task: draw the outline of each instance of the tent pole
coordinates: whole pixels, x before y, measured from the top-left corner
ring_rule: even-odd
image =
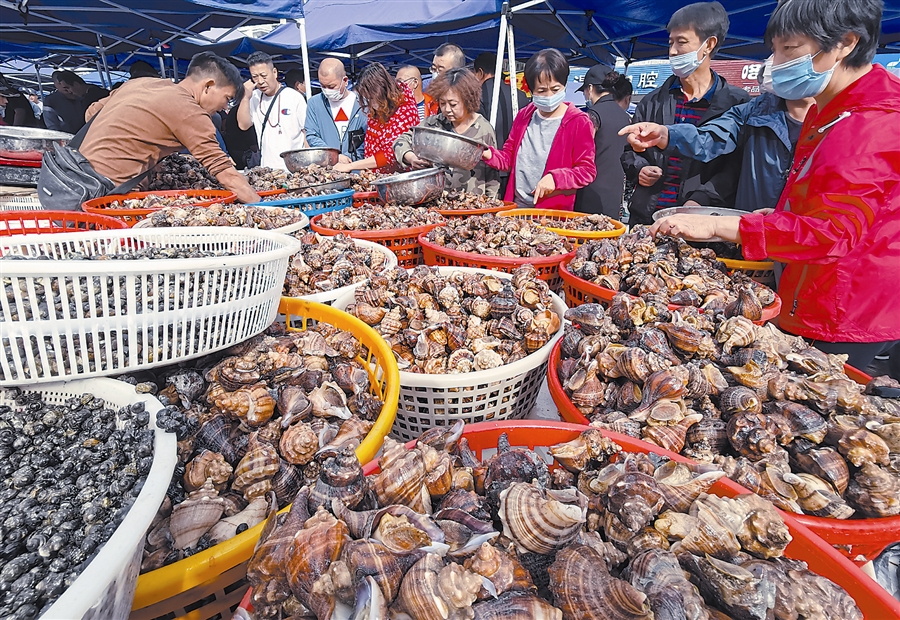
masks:
[[[312,90],[308,49],[307,36],[305,21],[305,17],[295,20],[300,31],[302,57],[303,63],[304,78],[307,91],[307,101],[311,94]]]
[[[512,117],[514,120],[519,111],[518,106],[518,98],[516,93],[518,84],[515,52],[514,33],[512,20],[510,15],[507,26],[507,43],[510,73],[511,101]]]
[[[172,55],[173,75],[173,80],[177,83],[179,79],[178,72],[178,67],[177,63],[178,61],[174,54]]]
[[[160,73],[161,77],[165,79],[167,77],[165,68],[164,57],[161,45],[157,45],[157,55],[160,69]]]
[[[102,64],[99,55],[95,60],[95,66],[98,73],[100,77],[101,81],[103,87],[108,89],[110,86],[107,81],[107,78],[103,70]]]
[[[43,88],[39,61],[33,64],[36,74],[37,83],[38,89],[38,94],[42,103],[44,98]]]
[[[502,79],[502,70],[505,44],[507,36],[507,23],[509,7],[509,2],[504,2],[501,12],[501,16],[497,52],[497,58],[495,68],[490,122],[496,131],[500,90],[500,86]]]

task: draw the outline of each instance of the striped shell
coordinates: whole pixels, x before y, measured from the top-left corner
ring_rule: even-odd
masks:
[[[562,491],[543,490],[529,483],[516,482],[500,493],[500,518],[503,524],[503,533],[514,542],[519,551],[546,554],[554,552],[573,540],[586,520],[587,506],[587,497],[573,489]]]

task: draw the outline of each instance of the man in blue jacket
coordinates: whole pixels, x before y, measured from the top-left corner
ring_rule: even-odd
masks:
[[[340,163],[348,163],[364,158],[364,144],[367,122],[367,115],[361,111],[357,95],[348,89],[348,80],[343,62],[334,58],[328,58],[322,61],[318,70],[318,78],[323,92],[309,99],[306,121],[307,141],[310,147],[326,147],[341,150]]]

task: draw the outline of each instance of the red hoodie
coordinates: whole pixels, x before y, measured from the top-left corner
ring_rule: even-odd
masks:
[[[753,213],[741,217],[740,228],[744,256],[750,260],[773,259],[787,264],[778,287],[784,304],[779,325],[788,331],[812,339],[834,342],[882,342],[900,339],[900,136],[900,81],[878,65],[872,70],[840,93],[820,111],[814,106],[807,116],[795,152],[793,165],[775,213],[765,216]]]
[[[587,115],[570,104],[562,104],[568,106],[547,158],[544,174],[552,174],[557,191],[535,204],[537,208],[573,211],[577,190],[590,184],[596,178],[595,149],[592,123]],[[526,129],[536,109],[533,103],[522,109],[516,117],[502,151],[490,146],[491,157],[486,163],[497,170],[510,171],[510,178],[504,199],[508,201],[515,201],[515,168],[519,148],[523,140]]]

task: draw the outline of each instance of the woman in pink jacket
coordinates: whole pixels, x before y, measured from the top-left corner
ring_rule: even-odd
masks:
[[[576,191],[592,182],[596,178],[595,149],[592,123],[587,115],[564,101],[569,71],[568,61],[557,49],[546,49],[532,56],[525,64],[525,79],[533,94],[532,102],[518,113],[502,151],[490,146],[483,154],[487,165],[502,171],[510,171],[510,179],[503,199],[516,202],[519,207],[533,207],[573,211]]]

